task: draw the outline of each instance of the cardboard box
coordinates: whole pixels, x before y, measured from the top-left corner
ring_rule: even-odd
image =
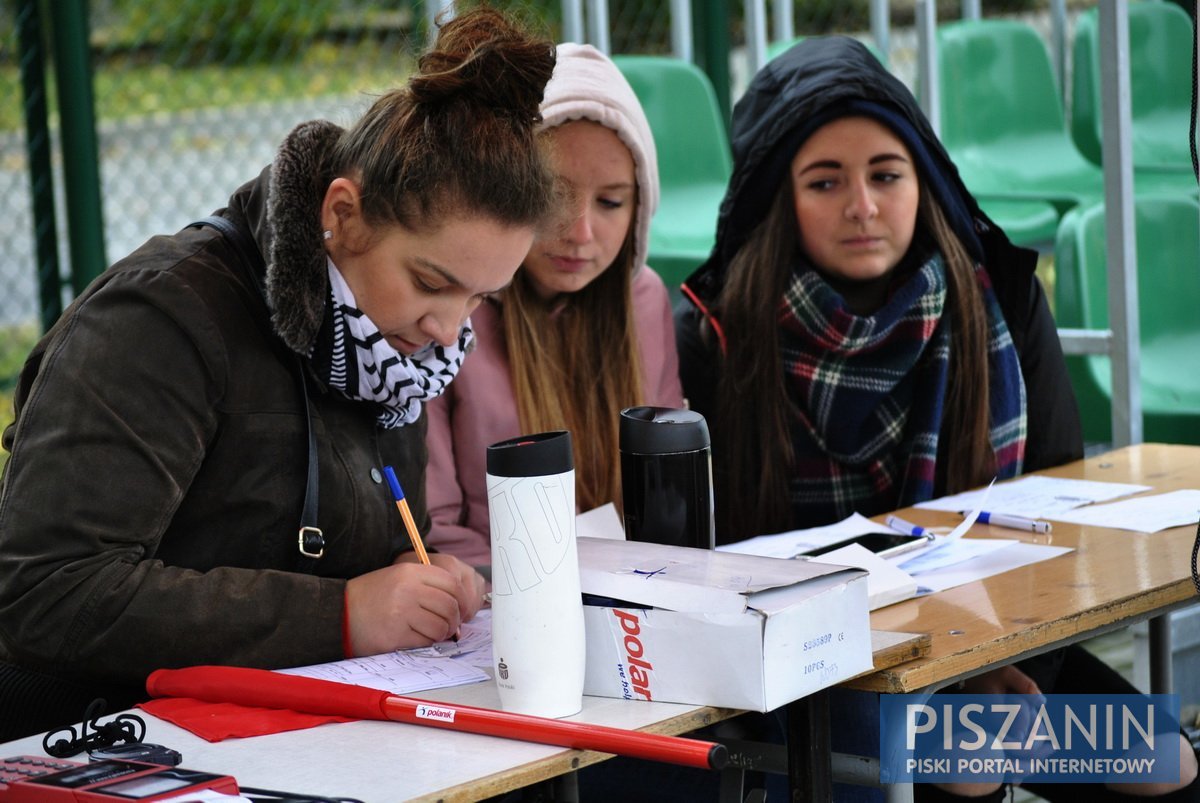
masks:
[[[577,538],[582,592],[608,603],[585,605],[587,658],[585,694],[767,711],[871,669],[872,661],[866,571],[820,563],[616,540],[581,537]]]

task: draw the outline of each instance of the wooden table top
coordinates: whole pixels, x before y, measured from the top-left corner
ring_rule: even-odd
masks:
[[[1134,623],[1197,600],[1190,573],[1191,553],[1197,530],[1194,524],[1150,534],[1056,522],[1051,533],[1042,535],[977,524],[968,532],[970,537],[1020,538],[1030,542],[1074,547],[1074,552],[940,592],[889,606],[871,613],[872,630],[928,633],[932,639],[927,655],[847,682],[853,688],[896,693],[941,686],[993,666]],[[1037,473],[1051,476],[1152,486],[1144,495],[1200,486],[1200,446],[1140,444]],[[909,508],[899,512],[903,518],[923,526],[956,525],[962,517],[946,512]]]

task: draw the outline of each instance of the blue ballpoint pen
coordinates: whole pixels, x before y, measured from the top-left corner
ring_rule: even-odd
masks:
[[[930,536],[934,534],[931,530],[914,524],[893,515],[888,515],[885,520],[885,524],[889,527],[897,531],[907,535],[918,536]]]
[[[1049,533],[1053,527],[1049,522],[1000,513],[993,513],[986,511],[980,511],[977,522],[1038,533]]]

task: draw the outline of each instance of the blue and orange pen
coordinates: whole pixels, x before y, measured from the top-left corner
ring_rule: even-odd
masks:
[[[411,543],[421,563],[429,566],[431,563],[405,497],[403,490],[391,466],[384,466],[384,472],[402,518]],[[456,642],[460,639],[460,632],[455,632],[450,639]]]
[[[384,472],[407,531],[408,536],[416,553],[422,564],[430,566],[430,561],[410,510],[403,491],[392,467],[384,466]]]

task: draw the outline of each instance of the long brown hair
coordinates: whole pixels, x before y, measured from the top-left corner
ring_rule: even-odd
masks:
[[[613,264],[580,291],[562,296],[547,305],[536,293],[524,270],[519,270],[512,284],[500,294],[504,336],[521,427],[527,433],[567,428],[571,433],[575,455],[576,503],[582,511],[613,501],[620,507],[620,475],[618,429],[618,410],[643,403],[640,357],[632,307],[633,244],[635,209],[626,239]]]
[[[949,494],[985,484],[994,476],[995,458],[990,439],[988,325],[982,292],[975,274],[975,265],[938,204],[927,193],[921,192],[918,224],[925,226],[935,239],[946,264],[948,291],[947,308],[951,316],[949,374],[939,445],[939,458],[936,469],[938,484]]]
[[[720,542],[729,542],[760,534],[789,529],[791,518],[788,484],[792,461],[791,422],[795,415],[784,385],[778,334],[778,308],[799,248],[799,234],[793,205],[790,180],[785,180],[764,221],[755,228],[730,262],[725,283],[714,310],[725,335],[726,349],[722,356],[717,391],[718,422],[712,424],[716,528]]]
[[[790,177],[784,181],[764,221],[756,227],[730,262],[726,281],[714,307],[726,342],[717,389],[718,426],[713,426],[717,530],[721,543],[767,533],[794,528],[788,483],[795,470],[791,430],[797,414],[788,396],[781,367],[778,309],[800,248]],[[948,493],[980,485],[991,479],[995,458],[989,441],[988,380],[988,325],[973,262],[936,201],[922,187],[918,210],[918,231],[927,234],[941,251],[947,267],[948,296],[946,308],[951,328],[949,379],[944,408],[937,468],[939,482]]]
[[[444,23],[432,47],[419,58],[417,70],[405,87],[381,95],[357,123],[345,131],[331,157],[331,175],[354,177],[361,186],[364,218],[374,226],[398,223],[412,229],[430,226],[448,214],[482,214],[507,225],[538,225],[553,205],[553,172],[536,128],[541,119],[539,107],[557,58],[553,41],[528,33],[512,17],[482,6]]]

